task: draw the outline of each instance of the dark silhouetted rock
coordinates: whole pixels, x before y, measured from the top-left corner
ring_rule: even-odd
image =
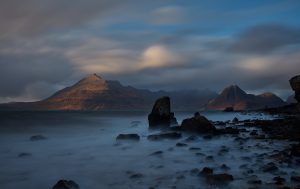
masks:
[[[54,189],[80,189],[80,188],[78,184],[71,180],[67,181],[68,180],[60,180],[51,188]]]
[[[150,154],[152,156],[158,155],[162,155],[163,153],[163,151],[156,151]]]
[[[140,136],[137,134],[119,134],[116,139],[119,140],[126,140],[139,141],[140,140]]]
[[[41,135],[35,135],[30,137],[30,141],[44,140],[47,139],[45,136]]]
[[[217,174],[207,175],[206,179],[209,184],[222,184],[230,182],[234,180],[233,176],[229,174],[223,173],[221,174]]]
[[[232,107],[227,107],[222,111],[227,112],[234,112],[234,108]]]
[[[194,116],[194,117],[186,119],[183,120],[181,125],[181,129],[184,131],[189,132],[200,134],[209,133],[213,133],[217,130],[216,129],[210,122],[206,117],[202,116],[201,116],[199,112],[196,112]]]
[[[240,130],[235,128],[229,127],[227,127],[223,129],[218,129],[217,132],[219,134],[239,134]]]
[[[262,171],[265,172],[273,172],[278,170],[277,165],[276,167],[275,163],[271,162],[263,166],[262,167]]]
[[[175,132],[165,132],[167,133],[163,133],[150,135],[147,137],[149,141],[150,140],[155,140],[170,139],[178,139],[182,137],[181,133]]]
[[[274,180],[276,185],[282,185],[285,181],[285,179],[279,176],[277,176],[272,179]]]
[[[179,147],[184,147],[188,145],[184,143],[183,143],[176,143],[176,146]]]
[[[213,174],[213,169],[206,167],[204,167],[199,174],[203,176],[205,176]]]
[[[235,123],[239,121],[238,118],[235,117],[235,118],[231,121]]]
[[[291,151],[291,155],[295,156],[300,157],[300,143],[298,144],[296,144],[292,145]]]
[[[300,176],[291,176],[291,181],[298,182],[300,182]]]
[[[295,95],[294,98],[298,101],[296,102],[300,103],[300,75],[298,75],[293,77],[289,80],[292,90],[293,89],[295,91]]]
[[[158,99],[156,101],[151,112],[148,116],[149,127],[151,128],[156,127],[168,127],[172,124],[177,124],[177,121],[175,117],[173,112],[171,112],[170,98],[166,96]]]
[[[19,158],[24,157],[29,157],[33,155],[31,153],[23,152],[19,154],[18,153],[18,157],[21,157]]]

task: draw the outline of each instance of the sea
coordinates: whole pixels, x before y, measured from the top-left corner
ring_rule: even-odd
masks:
[[[181,139],[171,140],[151,141],[147,139],[148,135],[160,132],[148,129],[147,112],[137,111],[124,111],[70,112],[66,111],[62,112],[51,111],[37,112],[5,112],[0,112],[0,189],[51,189],[58,180],[73,180],[83,189],[166,189],[231,188],[250,188],[248,181],[254,178],[259,178],[266,184],[264,188],[268,188],[268,182],[272,181],[274,174],[265,173],[261,171],[261,166],[271,161],[267,156],[278,150],[286,149],[291,142],[252,139],[246,131],[238,136],[226,135],[209,137],[197,136],[195,140],[189,141],[185,140],[191,135],[183,135]],[[212,121],[226,121],[229,125],[235,116],[238,120],[254,119],[271,119],[275,117],[266,114],[251,112],[247,113],[229,112],[199,112]],[[198,173],[203,167],[211,167],[215,173],[227,173],[233,175],[234,181],[227,184],[217,185],[207,183]],[[279,166],[281,172],[274,173],[288,179],[291,174],[297,173],[300,167],[293,167],[283,164]],[[138,142],[128,141],[117,141],[116,137],[120,134],[129,134],[136,133],[141,137]],[[194,112],[174,112],[179,124],[184,119],[193,116]],[[43,135],[42,140],[29,140],[34,135]],[[187,144],[182,146],[176,146],[177,142]],[[242,143],[236,138],[245,138]],[[260,132],[258,128],[249,128],[250,130],[256,129]]]

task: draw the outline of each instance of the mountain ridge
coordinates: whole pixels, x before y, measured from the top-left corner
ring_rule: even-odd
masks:
[[[279,97],[273,93],[269,92],[267,92],[257,95],[252,94],[248,94],[238,86],[236,85],[231,85],[229,86],[224,88],[222,92],[215,98],[208,103],[207,108],[209,110],[223,110],[229,107],[231,107],[235,110],[247,110],[262,109],[267,107],[270,108],[277,107],[285,105],[285,102]]]

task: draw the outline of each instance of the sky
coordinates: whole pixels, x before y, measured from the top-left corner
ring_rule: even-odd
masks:
[[[294,0],[150,0],[25,0],[0,0],[0,102],[21,101],[33,101],[46,98],[58,90],[71,85],[89,74],[96,73],[108,80],[118,80],[123,84],[145,89],[159,90],[209,89],[219,92],[225,87],[232,84],[236,84],[249,93],[257,94],[268,91],[273,92],[284,98],[292,94],[288,81],[293,75],[300,75],[300,0]]]

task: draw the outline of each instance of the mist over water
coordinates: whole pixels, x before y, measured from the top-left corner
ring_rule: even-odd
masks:
[[[260,178],[272,179],[273,175],[259,172],[259,165],[269,160],[261,159],[259,155],[265,153],[269,154],[274,150],[280,150],[289,145],[284,140],[270,146],[270,141],[264,140],[258,141],[251,138],[244,143],[245,148],[241,149],[239,144],[230,135],[218,136],[209,139],[199,138],[194,141],[188,142],[184,140],[189,136],[184,136],[180,139],[176,140],[148,141],[147,136],[158,131],[148,131],[147,112],[0,112],[0,188],[7,189],[19,189],[23,188],[38,189],[49,189],[60,179],[74,180],[82,189],[117,188],[171,188],[175,186],[179,188],[217,188],[206,184],[203,178],[193,175],[190,171],[195,168],[212,167],[216,173],[227,172],[233,175],[235,180],[228,185],[220,188],[240,188],[241,184],[245,185],[248,177],[240,167],[242,165],[253,169]],[[222,121],[231,120],[236,116],[239,120],[248,119],[271,119],[269,115],[259,114],[249,114],[214,112],[203,112],[206,117],[213,121]],[[116,137],[122,133],[138,133],[141,137],[139,142],[116,141]],[[175,112],[179,124],[185,118],[193,116],[193,112]],[[287,179],[291,172],[297,170],[294,166],[293,170],[286,165],[280,165],[281,170],[285,170]],[[29,140],[32,135],[43,135],[47,139],[34,141]],[[175,146],[177,142],[184,142],[189,146],[183,147]],[[231,168],[225,171],[220,167],[224,164]],[[197,151],[191,151],[190,147],[202,148]],[[218,153],[223,149],[229,149],[223,154]],[[163,151],[158,155],[150,155],[158,151]],[[206,158],[211,155],[214,158]]]

